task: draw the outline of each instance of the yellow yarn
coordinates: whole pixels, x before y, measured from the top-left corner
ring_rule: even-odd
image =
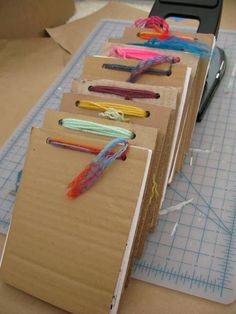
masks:
[[[156,179],[156,175],[153,175],[153,181],[152,186],[151,195],[149,199],[149,203],[148,205],[150,206],[153,199],[154,198],[156,199],[158,196],[157,186]]]
[[[125,115],[137,117],[147,117],[149,116],[149,112],[146,111],[141,108],[135,106],[125,105],[115,103],[101,102],[94,102],[87,100],[80,100],[76,102],[76,105],[80,107],[81,108],[94,110],[103,111],[103,112],[108,110],[113,109],[119,112],[121,112]]]

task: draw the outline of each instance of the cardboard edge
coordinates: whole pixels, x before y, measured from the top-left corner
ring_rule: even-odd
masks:
[[[173,161],[175,157],[174,155],[177,143],[178,136],[179,132],[179,128],[181,123],[182,116],[182,112],[183,112],[187,94],[190,78],[191,72],[191,68],[187,67],[185,81],[181,97],[181,99],[178,111],[177,119],[174,132],[174,136],[172,142],[172,146],[170,154],[169,164],[168,166],[167,175],[165,183],[162,197],[160,205],[161,207],[163,203],[166,191],[167,185],[169,182],[169,180],[173,163]]]
[[[147,181],[149,169],[151,162],[152,154],[152,150],[137,146],[132,146],[143,150],[147,150],[147,160],[143,177],[143,179],[140,190],[139,196],[137,201],[135,210],[131,225],[130,232],[128,237],[127,244],[122,263],[121,269],[125,269],[126,271],[121,270],[117,283],[115,290],[115,295],[116,293],[118,294],[113,297],[115,299],[115,303],[113,303],[113,306],[110,312],[110,314],[116,314],[117,312],[121,297],[126,277],[126,272],[128,269],[129,260],[134,242],[136,230],[138,225],[138,222],[142,205],[142,202]]]
[[[172,165],[172,169],[169,169],[169,176],[168,183],[169,185],[172,181],[175,173],[175,168],[177,160],[179,153],[181,139],[183,135],[183,127],[181,131],[179,143],[177,143],[177,138],[175,139],[174,137],[175,145],[174,143],[175,149],[177,144],[177,148]],[[187,96],[190,79],[191,73],[191,69],[192,68],[188,67],[186,73],[186,78],[182,94],[181,101],[180,110],[181,108],[181,116],[180,118],[182,118],[183,111],[184,109],[184,104],[182,107],[182,102],[185,103]],[[176,126],[178,125],[180,128],[181,119],[179,120],[179,114],[176,122]],[[185,124],[186,120],[186,118],[184,122]],[[174,152],[173,153],[174,155]]]

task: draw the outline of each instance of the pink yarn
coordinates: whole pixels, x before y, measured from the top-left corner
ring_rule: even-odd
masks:
[[[164,54],[155,50],[147,49],[133,48],[118,46],[113,46],[110,51],[108,56],[119,57],[126,59],[135,59],[139,60],[144,61],[151,58],[158,57],[171,57],[175,59],[175,60],[179,60],[179,57],[177,56],[172,56]]]
[[[161,30],[162,30],[163,33],[168,34],[169,34],[169,26],[167,22],[163,18],[156,16],[151,16],[147,18],[142,18],[138,19],[134,22],[134,26],[139,28],[142,27],[155,29],[157,28]]]

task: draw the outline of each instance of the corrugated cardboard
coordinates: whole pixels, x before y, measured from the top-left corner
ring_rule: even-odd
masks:
[[[106,6],[94,13],[89,16],[80,19],[70,23],[66,24],[53,28],[47,28],[47,31],[52,38],[62,47],[67,51],[73,54],[81,45],[82,42],[87,39],[88,35],[91,31],[101,19],[107,18],[122,19],[128,19],[133,20],[137,19],[141,17],[147,17],[148,13],[136,8],[130,6],[123,3],[118,3],[110,1]]]
[[[128,271],[123,258],[133,241],[148,171],[150,154],[146,149],[131,147],[125,161],[117,160],[91,189],[76,199],[69,199],[66,195],[67,184],[86,167],[94,157],[90,154],[77,152],[58,148],[47,143],[47,138],[61,136],[52,130],[40,129],[33,129],[31,134],[30,143],[21,183],[17,198],[11,225],[0,270],[1,277],[6,282],[41,299],[73,313],[89,314],[94,313],[108,313],[112,304],[115,304],[113,297],[119,274]],[[92,139],[86,137],[67,135],[66,139],[101,147],[105,145],[105,141]],[[130,231],[134,228],[133,233],[130,238]],[[130,259],[128,254],[125,259]]]
[[[88,116],[80,114],[75,114],[66,112],[62,112],[48,111],[45,115],[44,123],[44,127],[58,131],[68,133],[76,134],[80,134],[80,131],[71,130],[58,125],[58,121],[61,119],[68,118],[87,120],[94,122],[99,123],[106,125],[113,125],[127,129],[132,130],[136,135],[135,139],[130,140],[130,144],[142,147],[149,149],[153,151],[151,163],[145,191],[140,215],[140,219],[137,232],[135,239],[135,244],[133,254],[135,257],[140,251],[140,243],[143,236],[144,224],[145,226],[148,213],[150,199],[151,195],[151,190],[153,182],[151,175],[154,170],[155,172],[155,163],[157,162],[155,157],[161,154],[162,144],[158,129],[149,127],[142,127],[134,123],[130,124],[129,123],[107,120],[101,118]],[[109,137],[93,134],[88,133],[87,135],[85,132],[84,137],[98,139],[103,138],[109,141],[110,139]]]
[[[75,9],[73,0],[42,0],[38,1],[32,0],[10,0],[8,1],[1,1],[0,20],[0,38],[12,38],[41,37],[46,35],[45,28],[48,27],[55,27],[64,23],[73,15]]]
[[[59,48],[57,44],[50,38],[31,38],[33,39],[9,40],[0,40],[0,70],[1,74],[0,79],[0,109],[1,113],[0,118],[0,144],[1,146],[12,133],[25,116],[38,100],[48,87],[56,78],[62,70],[66,62],[68,55],[66,52]]]
[[[135,104],[139,107],[149,111],[150,115],[148,118],[129,117],[129,123],[158,128],[158,140],[156,154],[153,154],[153,169],[150,177],[151,181],[148,187],[151,191],[153,184],[153,179],[156,183],[157,187],[157,194],[152,197],[151,201],[149,201],[144,225],[144,229],[140,231],[140,237],[137,255],[141,255],[143,250],[143,245],[152,221],[155,219],[157,220],[158,212],[165,187],[167,173],[168,163],[162,160],[169,160],[170,157],[171,145],[173,139],[173,135],[175,120],[175,110],[164,106],[156,105],[143,104],[141,99],[140,102]],[[98,111],[81,108],[75,105],[76,101],[84,99],[96,102],[96,101],[115,102],[114,98],[110,99],[109,97],[104,98],[96,96],[77,94],[67,93],[63,95],[60,109],[63,111],[93,116],[98,117]],[[127,105],[133,105],[132,101],[118,99],[116,103]],[[177,90],[176,92],[176,102],[177,100]]]

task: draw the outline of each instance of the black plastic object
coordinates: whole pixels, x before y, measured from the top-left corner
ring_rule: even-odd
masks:
[[[203,33],[211,33],[216,35],[217,38],[221,18],[222,6],[223,0],[156,0],[149,15],[156,15],[165,18],[172,16],[187,18],[191,19],[195,19],[199,21],[199,25],[198,32]]]
[[[204,92],[201,101],[201,105],[200,105],[197,117],[197,122],[201,122],[202,119],[204,114],[207,109],[222,78],[225,72],[226,66],[226,57],[224,51],[218,47],[215,47],[209,69],[207,80],[204,88]]]
[[[165,18],[172,17],[178,17],[191,19],[195,19],[199,21],[199,26],[197,32],[214,34],[217,38],[218,34],[222,9],[223,0],[156,0],[150,13],[150,16],[155,15]],[[217,47],[215,47],[205,85],[197,118],[197,122],[201,121],[220,82],[225,72],[226,64],[226,59],[224,51]]]

